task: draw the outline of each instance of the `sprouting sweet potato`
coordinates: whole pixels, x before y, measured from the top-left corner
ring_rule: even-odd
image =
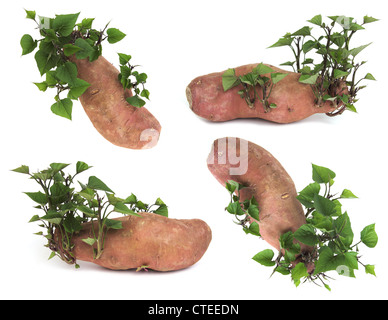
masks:
[[[148,75],[134,70],[137,66],[130,63],[132,56],[124,53],[118,53],[120,65],[120,72],[102,56],[102,44],[105,40],[111,44],[117,43],[127,36],[117,28],[108,28],[109,23],[100,31],[93,27],[94,18],[85,18],[77,23],[80,13],[56,15],[52,18],[38,16],[34,10],[26,10],[27,19],[34,20],[38,27],[40,37],[36,40],[29,34],[23,35],[20,42],[22,49],[22,55],[29,54],[37,50],[34,56],[40,75],[45,77],[45,81],[34,84],[44,93],[48,88],[56,89],[55,102],[51,107],[51,111],[56,115],[72,120],[73,101],[79,99],[90,120],[99,133],[111,143],[121,147],[133,149],[143,149],[150,148],[156,145],[160,134],[161,126],[155,118],[144,106],[149,99],[150,93],[145,87]]]
[[[201,117],[211,121],[218,122],[231,120],[241,118],[259,118],[278,123],[292,123],[306,118],[317,113],[331,113],[341,106],[341,103],[335,106],[331,101],[326,101],[319,106],[317,103],[314,93],[309,84],[298,82],[301,74],[287,71],[278,68],[271,65],[266,65],[278,73],[288,74],[285,78],[275,84],[268,100],[269,104],[277,105],[273,108],[267,108],[259,99],[263,99],[263,95],[259,87],[257,91],[260,98],[255,100],[252,106],[248,106],[245,100],[241,98],[238,92],[244,88],[241,84],[229,90],[224,91],[222,80],[222,76],[225,71],[221,72],[213,73],[195,78],[187,87],[186,94],[190,107],[194,113]],[[241,76],[251,72],[258,64],[250,64],[235,68],[236,76]],[[341,94],[342,91],[347,91],[346,87],[336,88],[336,94]],[[262,75],[271,78],[270,74]]]
[[[122,222],[123,228],[118,230],[109,229],[105,238],[104,250],[101,256],[97,260],[93,256],[93,251],[89,244],[87,244],[82,240],[92,236],[92,226],[90,222],[83,225],[83,229],[73,238],[74,248],[73,252],[77,260],[88,261],[109,269],[116,270],[120,270],[144,268],[159,271],[172,271],[186,268],[193,265],[200,260],[206,251],[210,243],[212,236],[210,228],[204,221],[197,219],[186,220],[172,219],[156,214],[143,212],[139,214],[143,217],[130,216],[115,218]],[[98,232],[96,226],[94,226],[95,232]]]
[[[89,83],[90,87],[80,96],[80,101],[84,109],[94,126],[102,136],[112,143],[118,146],[133,149],[139,149],[150,148],[156,145],[161,130],[161,126],[157,120],[145,107],[139,108],[130,105],[125,99],[132,96],[132,91],[128,89],[124,90],[122,85],[118,79],[119,71],[109,62],[101,56],[96,60],[90,63],[88,59],[78,59],[72,56],[72,61],[77,65],[79,78]]]
[[[225,138],[214,141],[211,152],[207,161],[209,170],[224,187],[228,181],[233,180],[245,186],[241,191],[241,200],[243,201],[254,197],[258,204],[259,212],[259,221],[256,221],[259,225],[261,237],[272,246],[280,251],[280,247],[279,240],[282,235],[290,231],[294,232],[306,223],[303,207],[296,197],[297,193],[294,183],[286,171],[279,162],[267,151],[261,147],[251,142],[237,138]],[[311,252],[312,248],[301,243],[301,255]],[[312,270],[313,265],[309,265],[307,269]],[[297,261],[302,257],[298,256]]]

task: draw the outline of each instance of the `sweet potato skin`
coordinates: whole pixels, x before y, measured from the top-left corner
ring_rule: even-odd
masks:
[[[94,259],[91,247],[81,240],[92,236],[91,223],[85,224],[83,230],[73,238],[74,250],[74,254],[77,260],[92,262],[103,267],[114,270],[124,270],[138,268],[144,266],[148,269],[159,271],[172,271],[187,268],[199,261],[206,251],[211,241],[212,235],[211,230],[207,224],[203,221],[198,219],[185,220],[173,219],[151,213],[139,213],[143,217],[128,216],[116,218],[122,222],[123,228],[118,230],[109,229],[106,235],[104,249],[103,253],[99,259]]]
[[[336,110],[329,101],[322,106],[316,106],[316,98],[310,86],[299,82],[300,74],[283,70],[271,65],[266,64],[277,73],[288,73],[287,76],[275,85],[269,99],[269,103],[275,103],[278,107],[265,113],[263,105],[260,101],[256,100],[252,109],[238,94],[238,91],[242,89],[241,85],[233,88],[225,92],[222,85],[222,74],[226,71],[201,76],[196,78],[190,82],[186,89],[186,96],[192,111],[199,116],[208,120],[216,122],[227,121],[240,118],[259,118],[278,123],[290,123],[302,120],[316,113],[327,113]],[[240,76],[250,72],[258,64],[250,64],[235,68],[236,75]],[[262,95],[260,88],[258,88],[258,93],[261,99]],[[268,74],[264,76],[271,77]]]
[[[96,129],[102,136],[115,145],[126,148],[135,149],[144,149],[154,147],[158,141],[161,129],[161,125],[157,120],[145,107],[139,108],[130,105],[125,99],[132,96],[131,90],[124,90],[121,84],[118,80],[119,71],[109,62],[102,56],[92,62],[87,59],[80,60],[73,56],[70,60],[76,64],[78,71],[78,77],[86,81],[91,85],[79,99],[86,113]]]
[[[272,246],[280,251],[279,239],[281,235],[289,231],[295,232],[300,227],[306,223],[303,207],[297,199],[297,192],[294,184],[291,178],[281,164],[265,149],[251,142],[238,138],[222,138],[214,141],[212,148],[207,161],[209,170],[218,181],[224,186],[228,180],[233,180],[242,184],[248,188],[241,190],[241,201],[255,197],[258,203],[260,212],[259,215],[260,221],[256,221],[259,225],[262,238]],[[229,146],[231,139],[235,139],[236,143],[236,154],[240,159],[240,163],[247,163],[247,171],[240,175],[230,174],[230,169],[237,166],[230,159],[233,155],[230,154]],[[301,252],[309,252],[313,249],[301,243]],[[226,160],[218,160],[225,156],[226,151]],[[249,147],[241,147],[243,142]]]

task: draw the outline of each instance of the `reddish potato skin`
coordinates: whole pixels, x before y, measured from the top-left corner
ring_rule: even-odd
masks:
[[[148,269],[159,271],[171,271],[183,269],[191,266],[200,260],[206,251],[211,241],[212,235],[210,228],[204,221],[198,219],[184,220],[173,219],[151,213],[139,213],[143,217],[127,216],[114,219],[122,222],[123,228],[118,230],[109,229],[106,235],[104,249],[103,253],[99,259],[93,259],[92,247],[81,240],[92,236],[92,231],[90,223],[85,224],[83,229],[80,233],[73,237],[74,253],[77,260],[92,262],[103,267],[114,270],[124,270],[138,268],[146,265]]]
[[[230,168],[237,165],[232,165],[229,161],[230,156],[227,151],[226,157],[226,161],[218,161],[219,157],[223,155],[224,151],[228,149],[228,144],[231,138],[223,138],[214,141],[211,152],[207,161],[209,170],[218,181],[225,187],[227,180],[233,180],[249,187],[241,191],[241,200],[251,199],[253,195],[258,203],[260,212],[259,215],[260,221],[256,221],[259,225],[262,238],[273,247],[280,251],[279,239],[281,235],[289,231],[294,232],[306,223],[303,207],[297,199],[297,192],[294,184],[291,178],[279,162],[274,156],[261,147],[253,143],[237,138],[232,138],[237,140],[236,144],[237,154],[240,158],[240,161],[247,161],[248,165],[246,173],[241,175],[230,175]],[[313,248],[300,243],[302,253],[307,253],[312,252]],[[245,141],[248,145],[248,149],[243,150],[240,146],[241,141]],[[308,271],[312,273],[313,265],[308,265]]]
[[[124,90],[121,84],[118,80],[119,71],[109,62],[105,58],[101,56],[96,60],[90,63],[88,59],[79,60],[73,56],[70,60],[76,64],[78,71],[78,77],[91,84],[80,98],[80,101],[86,113],[96,129],[102,136],[115,145],[126,148],[135,149],[144,149],[153,147],[157,144],[161,129],[159,122],[145,107],[137,108],[129,104],[125,99],[132,96],[131,90]]]
[[[201,117],[211,121],[218,122],[227,121],[240,118],[258,118],[282,124],[290,123],[302,120],[316,113],[328,113],[336,110],[329,101],[320,107],[316,105],[316,98],[310,86],[299,82],[300,74],[283,70],[271,65],[266,65],[278,73],[288,73],[287,76],[275,85],[269,99],[269,103],[275,103],[278,107],[265,113],[263,105],[260,101],[256,100],[252,109],[247,105],[246,101],[238,95],[238,91],[242,89],[242,85],[233,88],[225,92],[222,84],[222,75],[225,71],[206,75],[195,78],[186,88],[186,94],[190,107],[194,113]],[[236,75],[240,76],[250,72],[258,64],[250,64],[235,68]],[[260,88],[258,88],[258,94],[262,99],[262,93]],[[270,78],[270,74],[264,75]]]

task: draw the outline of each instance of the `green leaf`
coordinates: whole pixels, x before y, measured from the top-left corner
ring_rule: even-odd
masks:
[[[75,26],[77,20],[80,13],[75,14],[57,15],[56,14],[56,18],[52,20],[52,28],[63,36],[65,37],[69,36],[72,32]]]
[[[107,30],[108,39],[107,37],[107,39],[110,44],[116,43],[122,40],[126,35],[127,34],[125,34],[119,30],[115,28],[111,28]]]
[[[95,195],[95,191],[89,188],[85,187],[85,189],[83,186],[83,190],[80,192],[78,192],[78,195],[83,198],[87,200],[87,201],[91,201],[93,200]]]
[[[130,209],[122,202],[117,202],[114,207],[114,211],[120,213],[127,215],[131,215],[140,216],[134,212],[134,211]]]
[[[50,200],[51,204],[55,206],[64,202],[68,201],[69,198],[70,188],[60,182],[58,182],[53,184],[50,188],[50,194],[51,192]]]
[[[107,192],[114,193],[106,184],[96,177],[94,176],[89,177],[89,178],[87,186],[92,189],[95,190],[105,191]]]
[[[350,247],[353,241],[354,235],[351,225],[351,223],[348,215],[345,211],[345,213],[341,215],[334,221],[334,225],[336,229],[337,235],[340,236],[341,244],[342,248],[342,244],[346,247],[342,249],[348,250]]]
[[[329,291],[331,292],[331,289],[329,285],[325,283],[324,282],[324,287]]]
[[[345,76],[349,75],[349,73],[338,69],[335,69],[334,72],[334,78],[337,79],[344,77],[347,77]]]
[[[47,82],[43,82],[39,83],[34,83],[38,88],[41,91],[45,92],[47,90],[48,86]]]
[[[274,70],[268,66],[262,63],[260,63],[251,71],[254,73],[260,75],[269,74],[267,73],[272,73]]]
[[[36,12],[35,11],[31,11],[24,9],[26,13],[26,18],[29,19],[35,20],[36,14]]]
[[[305,224],[300,227],[294,234],[294,238],[301,242],[302,243],[311,246],[315,246],[319,241],[318,237],[313,226],[308,224]]]
[[[113,229],[118,230],[123,228],[122,222],[118,220],[108,219],[105,222],[105,226],[109,229]]]
[[[315,194],[319,194],[320,190],[320,184],[319,184],[315,182],[310,184],[301,191],[300,191],[298,196],[297,197],[298,200],[307,208],[313,208],[314,206],[313,202]]]
[[[166,203],[163,202],[161,198],[158,198],[155,202],[155,204],[161,206],[159,205],[163,205]]]
[[[53,253],[52,251],[49,257],[48,260],[50,260],[56,256],[56,252],[53,251]]]
[[[97,217],[97,214],[90,208],[86,206],[82,205],[78,205],[77,208],[80,211],[86,215],[86,216],[94,218],[95,217]]]
[[[364,27],[356,23],[351,23],[350,26],[350,30],[355,31],[366,29]]]
[[[312,75],[306,74],[304,74],[300,76],[299,81],[301,83],[308,84],[312,85],[315,84],[319,76],[319,74],[317,73]]]
[[[286,62],[285,62],[279,65],[282,66],[291,66],[291,67],[295,64],[295,60],[294,62],[288,61]]]
[[[47,72],[56,66],[60,58],[56,55],[52,53],[50,53],[40,49],[36,52],[35,57],[36,63],[41,75],[45,74]]]
[[[375,266],[373,265],[365,265],[365,270],[366,274],[370,274],[376,276],[375,271]]]
[[[344,189],[340,197],[340,198],[344,199],[357,198],[359,198],[353,194],[350,190],[346,189]]]
[[[235,70],[233,69],[229,69],[225,71],[222,76],[222,82],[224,91],[230,90],[232,88],[240,84],[240,80],[235,74]]]
[[[46,82],[48,87],[53,88],[54,88],[59,81],[60,80],[56,78],[56,71],[47,71],[46,74]]]
[[[29,221],[29,223],[39,221],[40,219],[41,218],[37,215],[34,215]]]
[[[60,214],[54,211],[49,210],[46,215],[40,218],[40,219],[48,222],[53,224],[57,224],[57,225],[61,224],[62,220],[63,220],[63,216]]]
[[[161,204],[159,208],[154,211],[154,213],[162,216],[168,217],[168,209],[167,205],[163,204]]]
[[[139,210],[148,210],[148,205],[147,205],[141,201],[137,201],[135,205]]]
[[[311,35],[311,29],[313,29],[307,26],[306,26],[302,28],[297,31],[290,36],[307,36]]]
[[[317,43],[318,42],[311,40],[309,40],[305,42],[302,47],[302,51],[305,53],[307,53],[312,50],[312,49],[316,47]]]
[[[357,110],[354,105],[347,105],[346,108],[346,110],[348,110],[352,112],[357,113]]]
[[[363,23],[365,24],[375,22],[380,20],[372,17],[366,16],[364,16]]]
[[[335,270],[338,266],[338,265],[335,261],[333,250],[326,246],[325,246],[320,249],[319,254],[318,260],[315,263],[315,268],[314,273],[315,275],[321,273],[327,272],[328,271]]]
[[[77,100],[90,86],[91,85],[87,82],[79,78],[76,78],[75,81],[71,87],[68,94],[68,98],[75,100]]]
[[[59,116],[63,117],[70,120],[72,119],[72,112],[73,102],[68,98],[64,98],[66,99],[59,100],[52,105],[51,107],[51,111],[55,114]]]
[[[312,176],[314,181],[318,183],[330,183],[330,181],[336,177],[336,174],[332,171],[330,169],[312,164],[313,172]]]
[[[76,165],[76,173],[78,174],[89,169],[90,168],[92,167],[88,165],[84,162],[80,161],[78,161]]]
[[[80,27],[80,29],[90,29],[92,28],[92,24],[95,19],[96,18],[84,18],[81,23],[80,23],[76,25]]]
[[[93,246],[95,244],[96,240],[92,238],[87,237],[89,238],[85,239],[82,239],[82,241],[91,246]]]
[[[54,171],[60,171],[67,167],[68,165],[69,167],[69,164],[61,163],[51,163],[50,166]]]
[[[227,189],[231,194],[237,191],[244,189],[244,185],[241,184],[233,180],[228,180],[227,184],[226,182],[226,187]]]
[[[326,198],[319,195],[315,195],[314,198],[314,206],[318,213],[319,213],[325,216],[331,216],[336,214],[337,212],[336,208],[336,204],[331,201],[331,200]]]
[[[83,49],[79,47],[72,44],[66,44],[62,47],[64,48],[64,53],[66,56],[70,56]]]
[[[240,81],[249,85],[254,86],[256,85],[256,81],[258,77],[258,74],[252,73],[248,73],[240,77]]]
[[[11,170],[11,171],[24,174],[29,174],[29,167],[25,165],[23,165],[15,169]]]
[[[137,95],[134,96],[126,98],[126,101],[131,105],[137,108],[140,108],[144,106],[146,102]]]
[[[141,96],[149,100],[149,97],[150,93],[147,89],[143,89],[141,92],[140,96]]]
[[[138,74],[134,77],[136,77],[136,81],[139,83],[145,83],[147,79],[148,76],[146,75],[148,74],[142,73]]]
[[[241,207],[241,205],[239,201],[235,201],[237,202],[231,202],[226,209],[230,214],[241,215],[245,214],[244,210]]]
[[[124,203],[131,204],[136,204],[137,202],[138,201],[136,196],[132,193],[130,196],[125,199]]]
[[[289,74],[285,73],[271,73],[271,77],[273,84],[275,84],[282,80],[283,79]]]
[[[26,192],[25,194],[31,198],[34,201],[42,205],[43,205],[47,204],[48,200],[46,194],[43,193],[39,191],[40,192]]]
[[[314,62],[314,60],[310,58],[307,58],[306,60],[301,63],[304,65],[309,64],[313,64]]]
[[[73,233],[78,232],[82,230],[82,227],[81,222],[72,215],[67,215],[64,220],[63,223],[63,225],[66,231],[67,232],[72,234]]]
[[[66,63],[58,67],[56,71],[56,76],[62,81],[67,83],[71,86],[75,86],[78,72],[77,70],[77,66],[73,63],[69,61],[66,62]]]
[[[372,43],[369,43],[369,44],[358,47],[351,50],[350,51],[349,53],[354,57],[356,56],[362,51],[370,45]]]
[[[247,230],[244,230],[248,233],[252,234],[256,236],[262,236],[260,235],[260,231],[259,224],[256,222],[252,222]]]
[[[282,249],[288,249],[292,248],[293,244],[294,237],[292,232],[290,231],[281,235],[279,241],[281,250]]]
[[[274,254],[273,250],[269,249],[265,249],[267,250],[264,250],[255,255],[252,259],[257,262],[264,266],[269,266],[267,267],[273,266],[277,263],[274,261],[273,260]]]
[[[357,252],[346,252],[343,254],[344,264],[344,265],[351,269],[352,270],[358,270],[358,265]]]
[[[275,43],[268,48],[271,48],[285,46],[290,46],[292,43],[293,39],[290,37],[285,37],[281,38]]]
[[[333,225],[332,218],[330,217],[325,216],[315,211],[315,212],[312,213],[313,217],[313,218],[309,220],[309,224],[310,223],[316,228],[322,231],[323,232],[329,232],[333,231]]]
[[[248,211],[247,209],[249,215],[254,219],[258,221],[260,220],[259,217],[259,210],[258,206],[252,204],[248,207]]]
[[[376,246],[378,242],[378,237],[376,232],[375,231],[375,224],[371,224],[363,229],[361,233],[361,240],[367,247],[372,248],[376,247]]]
[[[94,59],[97,51],[97,49],[96,48],[91,46],[85,39],[79,38],[75,41],[74,45],[82,49],[75,53],[77,59],[85,59],[89,57],[89,59],[90,61]]]
[[[129,55],[121,53],[118,53],[119,57],[119,61],[121,65],[125,65],[129,62],[132,57]]]
[[[309,275],[307,271],[307,268],[303,262],[299,263],[291,270],[291,276],[293,280],[296,287],[298,287],[302,278],[309,277]]]
[[[310,20],[307,21],[310,22],[316,25],[321,26],[322,24],[322,15],[317,15],[315,16]]]
[[[375,78],[371,73],[367,73],[367,74],[364,79],[371,80],[377,81],[376,80]]]
[[[32,38],[29,34],[25,34],[21,39],[20,44],[22,48],[22,55],[25,55],[30,53],[33,51],[34,51],[37,46],[37,41]]]

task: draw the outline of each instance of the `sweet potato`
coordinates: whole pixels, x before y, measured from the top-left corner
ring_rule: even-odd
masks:
[[[194,264],[199,261],[206,251],[210,243],[212,235],[209,226],[203,221],[198,219],[186,220],[171,219],[160,215],[145,212],[139,214],[143,217],[129,216],[121,217],[115,219],[122,222],[123,228],[118,230],[109,229],[107,233],[104,246],[104,250],[100,258],[94,260],[92,248],[82,240],[92,236],[92,226],[89,222],[85,224],[79,234],[75,235],[73,239],[74,247],[74,254],[77,260],[92,262],[103,267],[114,270],[123,270],[137,268],[143,268],[161,271],[171,271],[186,268]]]
[[[241,200],[251,199],[253,195],[257,201],[260,212],[258,222],[262,238],[272,246],[280,251],[279,239],[281,235],[289,231],[294,232],[307,222],[306,221],[302,205],[296,198],[297,194],[293,181],[279,162],[267,151],[261,147],[251,142],[237,138],[225,138],[214,141],[211,152],[207,161],[209,170],[224,187],[229,180],[233,180],[247,187],[241,190]],[[301,255],[309,253],[313,248],[300,243],[301,247]],[[240,172],[232,172],[240,165]],[[309,266],[309,272],[314,267]],[[235,160],[236,156],[239,160],[239,163]]]
[[[161,130],[161,126],[157,120],[145,107],[137,108],[129,104],[125,99],[132,96],[132,92],[128,89],[124,90],[118,79],[119,71],[109,62],[105,58],[101,56],[96,60],[90,63],[88,59],[79,60],[73,56],[71,61],[75,63],[78,69],[78,77],[92,85],[80,96],[80,101],[84,109],[94,126],[102,136],[112,143],[118,146],[133,149],[141,149],[150,148],[156,145]]]
[[[231,120],[241,118],[259,118],[278,123],[292,123],[306,118],[316,113],[329,113],[335,111],[339,104],[335,109],[331,102],[327,101],[321,106],[317,105],[316,98],[309,84],[299,83],[300,74],[286,71],[270,65],[266,65],[273,69],[277,73],[289,73],[284,79],[275,84],[269,98],[269,103],[275,103],[277,107],[266,112],[262,102],[258,100],[255,101],[253,107],[249,107],[244,99],[239,96],[238,91],[242,89],[242,84],[227,91],[224,91],[222,83],[222,76],[225,71],[206,75],[195,78],[186,88],[186,94],[190,107],[194,113],[201,117],[211,121],[218,122]],[[240,76],[250,72],[258,65],[256,64],[250,64],[235,68],[236,76]],[[338,88],[337,95],[348,89],[344,88]],[[262,92],[258,89],[258,94],[262,100]],[[269,73],[263,76],[270,77]]]

